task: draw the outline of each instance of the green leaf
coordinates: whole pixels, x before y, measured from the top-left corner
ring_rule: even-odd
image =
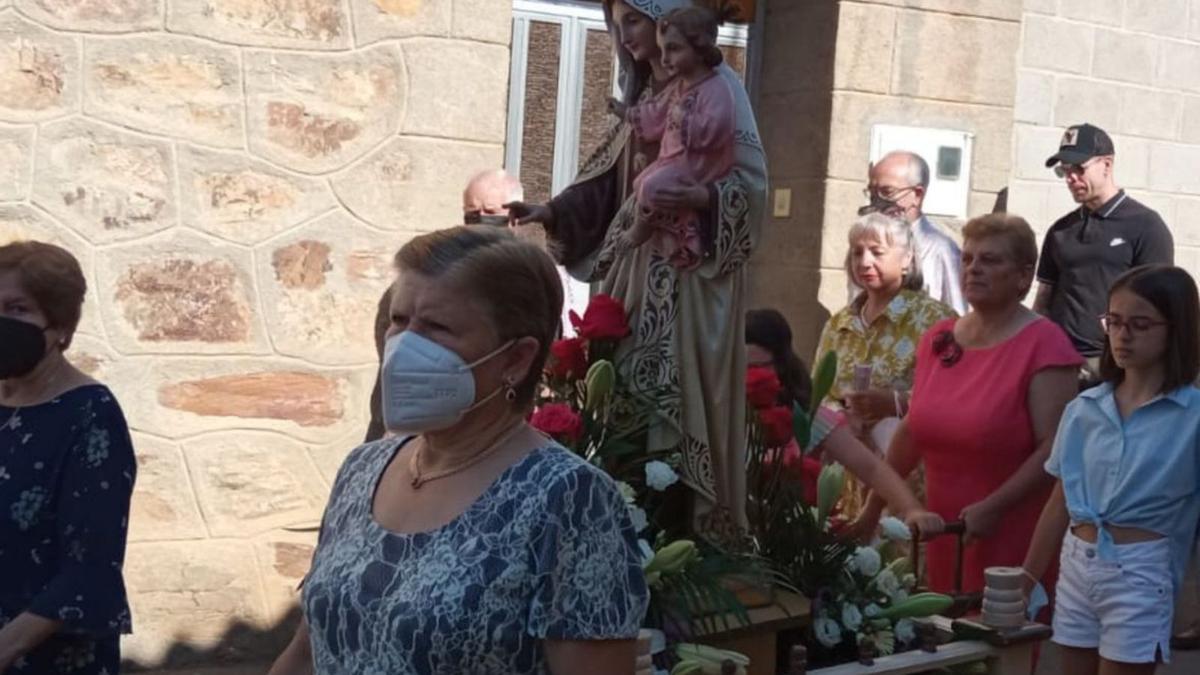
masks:
[[[838,358],[836,352],[831,350],[823,356],[817,366],[813,380],[813,393],[809,409],[810,416],[815,416],[817,410],[831,390],[837,375]]]
[[[804,411],[798,403],[793,403],[793,434],[802,452],[807,451],[811,436],[811,419],[807,412]]]

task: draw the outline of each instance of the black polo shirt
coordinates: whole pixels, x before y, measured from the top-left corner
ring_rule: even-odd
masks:
[[[1174,264],[1174,239],[1158,213],[1133,199],[1122,191],[1094,212],[1082,207],[1059,219],[1050,229],[1044,241],[1037,274],[1039,282],[1054,286],[1047,315],[1065,330],[1079,353],[1087,358],[1102,355],[1105,337],[1099,319],[1107,310],[1107,296],[1112,283],[1123,273],[1137,266],[1155,263]]]

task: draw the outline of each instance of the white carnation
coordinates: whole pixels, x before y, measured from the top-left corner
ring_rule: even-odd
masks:
[[[618,490],[627,504],[631,504],[635,502],[636,498],[636,492],[634,488],[626,482],[618,481],[617,486]]]
[[[630,505],[629,509],[630,513],[630,517],[636,533],[645,530],[648,526],[648,517],[645,511],[639,507]]]
[[[879,590],[890,598],[894,597],[901,589],[900,583],[894,573],[889,569],[885,569],[878,574],[875,578],[875,584]]]
[[[819,617],[813,623],[813,629],[817,640],[824,646],[828,648],[832,648],[838,645],[842,640],[842,630],[838,623],[832,619],[827,617]]]
[[[857,631],[862,624],[863,618],[862,614],[856,606],[850,603],[846,603],[842,609],[842,623],[849,631]]]
[[[645,474],[646,484],[653,489],[660,492],[665,490],[670,486],[678,481],[679,478],[675,471],[667,464],[661,461],[650,461],[645,466]]]
[[[878,617],[882,613],[882,609],[879,605],[872,603],[863,608],[863,612],[864,616],[869,619]]]
[[[869,578],[874,576],[879,573],[882,565],[882,561],[879,552],[872,547],[859,547],[854,554],[854,565],[855,571]]]
[[[892,541],[911,541],[911,532],[905,523],[894,517],[889,516],[884,518],[880,522],[880,527],[883,537]]]
[[[906,618],[898,620],[894,627],[894,633],[896,637],[901,643],[908,644],[914,642],[916,638],[915,625],[911,619]]]

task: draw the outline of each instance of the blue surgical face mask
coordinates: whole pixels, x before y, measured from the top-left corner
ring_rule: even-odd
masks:
[[[400,434],[415,434],[445,429],[455,425],[469,412],[485,404],[504,390],[502,385],[479,401],[475,400],[476,390],[473,369],[507,350],[516,340],[510,341],[469,365],[455,352],[414,332],[405,331],[390,337],[385,346],[381,369],[382,404],[384,423],[388,430]]]

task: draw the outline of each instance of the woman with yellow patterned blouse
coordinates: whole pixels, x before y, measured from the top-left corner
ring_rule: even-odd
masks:
[[[846,271],[858,288],[864,289],[851,304],[830,318],[821,334],[815,364],[828,350],[838,354],[837,376],[826,403],[845,410],[852,426],[862,438],[880,451],[884,450],[895,419],[902,418],[907,408],[915,365],[916,348],[922,335],[937,322],[957,315],[950,307],[924,294],[912,230],[904,221],[873,212],[861,218],[850,229]]]

